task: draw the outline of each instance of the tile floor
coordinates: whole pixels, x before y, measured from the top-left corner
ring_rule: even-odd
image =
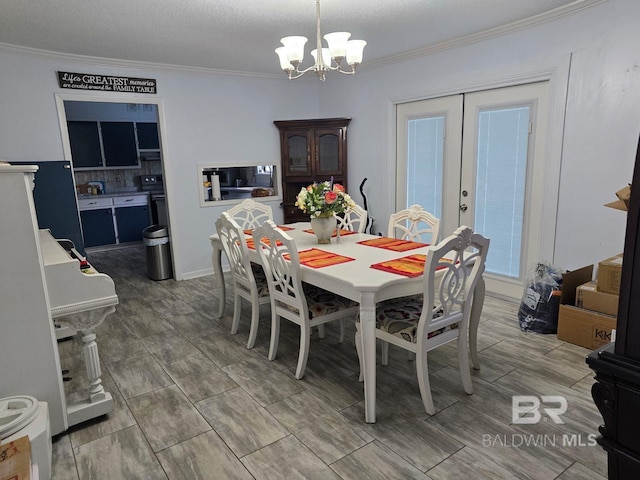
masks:
[[[337,326],[328,325],[326,339],[313,338],[306,375],[300,382],[294,379],[298,340],[298,328],[283,321],[278,359],[268,362],[269,306],[263,307],[256,348],[245,349],[249,327],[249,306],[245,303],[239,334],[229,335],[232,306],[228,301],[223,319],[213,318],[218,303],[212,289],[212,276],[179,282],[171,280],[156,282],[147,279],[143,246],[90,254],[91,263],[114,279],[120,300],[117,310],[97,331],[106,389],[114,396],[115,408],[109,415],[79,425],[53,439],[53,480],[100,479],[346,479],[525,479],[594,480],[606,478],[606,455],[600,447],[589,444],[602,420],[589,396],[593,376],[583,360],[587,350],[558,341],[554,335],[523,334],[518,328],[517,305],[487,297],[479,331],[482,370],[473,372],[474,395],[466,396],[459,381],[454,348],[444,347],[428,356],[437,413],[431,417],[423,411],[413,364],[404,351],[391,350],[389,367],[378,367],[377,424],[364,424],[362,386],[357,382],[358,363],[353,341],[354,328],[350,326],[345,344],[337,342]],[[548,419],[532,425],[513,425],[511,417],[513,395],[562,395],[569,403],[561,425]],[[71,370],[72,381],[64,383],[69,397],[77,394],[85,373],[81,349],[74,338],[60,343],[62,366]]]

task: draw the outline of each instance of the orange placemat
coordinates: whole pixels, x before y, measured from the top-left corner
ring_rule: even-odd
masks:
[[[340,229],[340,236],[344,236],[358,233],[359,232],[342,229]],[[307,233],[314,234],[314,231],[311,229],[302,230]],[[335,229],[332,235],[332,237],[336,237],[337,235],[337,229]]]
[[[255,249],[255,242],[253,238],[248,238],[247,240],[247,244],[248,248],[256,250]],[[263,236],[262,242],[266,244],[266,245],[270,245],[270,242],[268,238],[264,237]],[[276,246],[281,246],[282,244],[283,243],[278,240],[276,244]]]
[[[424,247],[430,245],[423,243],[386,237],[380,237],[378,238],[356,242],[359,244],[376,247],[399,252],[407,251],[413,249]]]
[[[423,274],[426,260],[426,255],[422,254],[416,254],[378,263],[370,265],[372,268],[409,277],[416,277]]]
[[[376,269],[409,277],[415,277],[423,275],[426,261],[426,255],[422,254],[416,254],[370,265],[370,268]],[[443,257],[439,262],[447,262],[451,263],[452,261]],[[436,268],[437,271],[447,267],[441,266]]]
[[[281,225],[278,225],[277,228],[283,231],[287,231],[294,230],[294,228]],[[253,233],[253,229],[246,229],[242,231],[245,233],[243,234],[251,236]]]
[[[305,250],[298,252],[301,264],[313,268],[320,268],[347,262],[353,261],[356,259],[349,257],[340,255],[315,248]],[[289,259],[289,255],[285,255],[285,259]]]

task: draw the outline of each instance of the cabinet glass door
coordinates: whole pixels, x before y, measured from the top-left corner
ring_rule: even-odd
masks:
[[[340,141],[342,129],[331,129],[329,130],[316,130],[315,138],[316,144],[316,174],[320,180],[325,180],[324,177],[332,175],[342,175],[342,170],[340,162],[340,150],[341,146]]]
[[[292,132],[287,134],[286,139],[286,162],[285,160],[287,175],[298,176],[310,175],[311,171],[308,152],[309,152],[309,145],[308,138],[305,132]]]

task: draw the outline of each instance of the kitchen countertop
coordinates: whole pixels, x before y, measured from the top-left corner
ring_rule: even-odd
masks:
[[[96,198],[107,198],[118,197],[138,195],[148,195],[151,193],[146,191],[135,191],[131,192],[120,192],[106,193],[97,195],[89,194],[78,194],[77,197],[78,199],[82,199],[89,198],[87,199]]]

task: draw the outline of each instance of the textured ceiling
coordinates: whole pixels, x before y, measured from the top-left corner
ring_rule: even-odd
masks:
[[[315,0],[0,0],[0,43],[79,55],[232,71],[271,74],[281,73],[274,49],[280,45],[279,38],[289,35],[303,35],[310,38],[303,67],[311,63],[309,52],[315,45]],[[596,0],[321,0],[321,34],[345,30],[352,33],[352,38],[367,40],[362,67],[368,62],[380,62],[443,42],[505,25],[554,10],[559,14],[596,2]]]

